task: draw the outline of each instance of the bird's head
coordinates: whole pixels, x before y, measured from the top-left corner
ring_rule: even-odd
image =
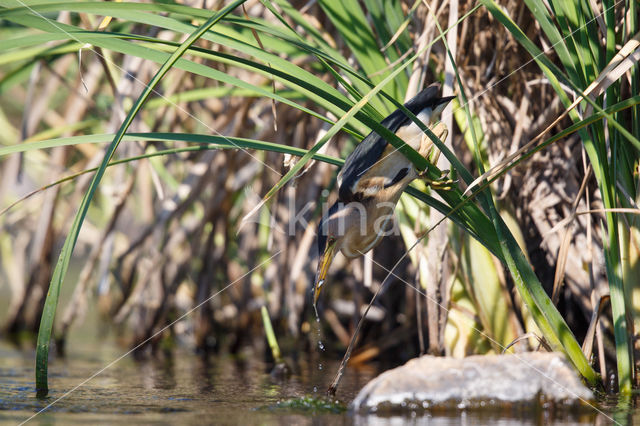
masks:
[[[327,212],[322,218],[318,226],[317,235],[319,258],[314,288],[314,307],[316,304],[325,281],[329,268],[335,256],[342,248],[347,234],[360,229],[360,225],[362,210],[353,205],[354,203],[345,204],[337,201]]]
[[[455,96],[449,96],[443,97],[439,96],[440,85],[438,83],[434,83],[421,91],[413,98],[408,101],[404,106],[415,115],[427,126],[431,123],[439,120],[441,113]],[[404,125],[410,125],[413,123],[408,118],[404,118],[408,122]],[[402,112],[402,117],[406,117]]]

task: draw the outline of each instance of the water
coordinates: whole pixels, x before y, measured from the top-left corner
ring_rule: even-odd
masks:
[[[640,423],[639,411],[626,407],[615,409],[615,401],[604,405],[604,415],[594,411],[577,414],[549,414],[537,409],[523,413],[486,411],[476,412],[462,410],[446,413],[416,412],[401,416],[356,415],[345,410],[346,406],[362,386],[376,374],[376,370],[348,368],[338,390],[338,401],[325,399],[323,395],[338,366],[337,362],[322,360],[323,370],[317,370],[317,359],[300,362],[291,378],[281,380],[271,377],[266,364],[248,351],[240,357],[222,356],[202,358],[178,349],[173,356],[160,360],[137,362],[128,356],[66,396],[66,392],[77,386],[121,354],[114,344],[105,344],[88,347],[75,346],[73,354],[66,359],[55,359],[50,366],[50,396],[44,400],[35,399],[33,371],[34,355],[31,350],[22,351],[0,340],[0,424],[19,424],[50,404],[49,409],[30,420],[30,424],[235,424],[287,425],[291,424],[364,425],[408,424],[421,425],[483,425],[487,424],[516,425],[556,424],[561,425],[626,424]]]
[[[26,420],[38,411],[53,403],[45,412],[37,415],[31,422],[38,424],[42,423],[83,424],[91,423],[182,424],[198,423],[249,424],[304,424],[317,417],[338,424],[347,422],[346,404],[373,374],[373,371],[353,373],[343,384],[341,402],[325,401],[322,396],[330,377],[323,378],[313,370],[314,362],[288,379],[280,380],[272,378],[262,360],[249,358],[240,360],[227,356],[206,359],[179,351],[173,357],[162,360],[139,362],[127,357],[69,394],[65,394],[101,369],[110,361],[107,355],[76,354],[68,360],[55,360],[50,367],[50,395],[44,400],[35,399],[33,371],[34,357],[32,353],[19,351],[6,343],[0,342],[0,423],[15,424]],[[313,394],[313,382],[319,393]]]

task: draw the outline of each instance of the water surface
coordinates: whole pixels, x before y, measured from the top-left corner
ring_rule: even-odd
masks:
[[[430,413],[418,412],[404,416],[355,415],[343,409],[362,386],[376,374],[375,369],[360,369],[348,368],[338,392],[337,401],[324,399],[324,392],[337,368],[338,363],[322,360],[323,368],[319,370],[317,360],[300,362],[296,373],[285,379],[274,378],[269,373],[269,366],[249,351],[240,357],[222,356],[200,357],[183,350],[174,350],[173,355],[149,361],[136,361],[130,355],[107,367],[123,353],[111,342],[86,346],[75,344],[74,355],[54,359],[50,367],[50,396],[43,400],[35,398],[34,371],[34,353],[30,350],[20,350],[8,343],[0,341],[0,424],[20,424],[47,406],[47,409],[30,420],[29,424],[187,424],[288,425],[292,424],[337,425],[403,425],[482,425],[489,424],[512,425],[543,425],[632,424],[640,418],[633,409],[615,409],[615,405],[602,404],[603,412],[550,414],[542,410],[530,410],[526,412],[476,412]],[[96,377],[83,384],[87,379],[103,369]]]

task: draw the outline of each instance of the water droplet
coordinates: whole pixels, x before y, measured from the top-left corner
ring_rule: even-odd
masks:
[[[325,351],[325,347],[323,343],[320,341],[318,341],[318,345],[320,349],[320,350]]]
[[[313,392],[316,393],[317,393],[318,389],[317,386],[314,386],[313,388]]]
[[[321,363],[318,364],[318,369],[321,370],[323,369],[323,367]]]

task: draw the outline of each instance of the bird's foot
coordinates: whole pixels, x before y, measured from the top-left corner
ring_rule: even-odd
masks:
[[[442,170],[439,178],[435,179],[429,178],[426,170],[420,173],[420,177],[427,185],[436,190],[452,190],[454,186],[458,183],[458,179],[452,179],[448,178],[449,170]]]

